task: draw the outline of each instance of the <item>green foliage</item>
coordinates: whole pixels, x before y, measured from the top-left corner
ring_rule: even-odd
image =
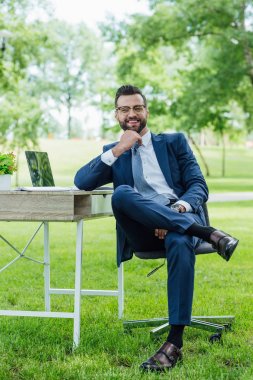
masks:
[[[205,129],[212,129],[223,146],[222,172],[225,177],[225,163],[226,151],[225,146],[226,136],[234,140],[244,139],[253,127],[252,119],[253,115],[252,107],[253,61],[252,1],[238,0],[215,0],[211,2],[207,0],[185,0],[173,1],[160,0],[149,2],[152,10],[150,15],[133,15],[128,22],[117,24],[115,20],[103,28],[105,37],[114,41],[115,51],[118,57],[117,73],[119,82],[130,82],[144,89],[150,106],[151,116],[149,126],[155,131],[177,130],[184,131],[190,136]]]
[[[3,0],[1,5],[0,30],[7,30],[8,34],[5,43],[5,47],[0,54],[0,144],[13,148],[19,148],[35,146],[41,131],[46,127],[46,124],[39,98],[34,97],[33,85],[30,74],[31,67],[38,65],[41,60],[41,51],[46,44],[47,38],[47,34],[43,28],[42,23],[36,21],[32,22],[26,21],[33,7],[38,6],[38,1],[32,0],[24,0],[20,1],[10,0]],[[44,1],[39,3],[42,8]]]
[[[19,149],[30,147],[36,147],[41,131],[45,129],[46,125],[40,105],[37,99],[32,97],[27,92],[27,88],[22,88],[21,82],[16,92],[8,92],[5,97],[5,98],[1,103],[0,113],[1,127],[0,144],[11,147],[13,149],[19,147]]]
[[[0,175],[8,174],[12,174],[17,170],[16,163],[16,159],[15,155],[11,152],[12,153],[0,153]]]
[[[70,25],[65,22],[57,20],[50,20],[45,26],[49,35],[50,45],[43,53],[43,61],[36,79],[37,85],[37,93],[39,92],[48,108],[61,110],[66,109],[68,114],[67,129],[68,138],[74,137],[74,111],[84,105],[89,105],[93,103],[93,99],[97,93],[97,82],[99,77],[104,50],[98,37],[82,23],[75,25]]]
[[[66,110],[68,114],[67,128],[69,137],[73,137],[80,130],[80,126],[74,116],[74,112],[85,106],[101,102],[97,95],[100,90],[106,88],[107,83],[111,81],[110,71],[112,66],[110,62],[102,63],[106,60],[105,50],[97,36],[83,24],[70,25],[65,22],[53,19],[47,0],[1,0],[0,27],[0,144],[8,144],[12,147],[35,146],[40,135],[50,132],[59,131],[60,127],[54,115],[58,113],[62,116]],[[47,21],[43,22],[35,19],[36,11],[44,14]]]
[[[227,134],[232,136],[243,134],[252,129],[252,113],[253,55],[253,33],[251,27],[246,26],[252,22],[252,9],[250,1],[239,0],[215,0],[211,2],[207,0],[188,0],[172,1],[160,0],[150,2],[152,12],[149,16],[133,15],[130,21],[116,26],[114,21],[104,29],[106,38],[113,38],[119,58],[118,69],[118,77],[121,82],[131,82],[141,86],[156,98],[156,103],[152,109],[153,114],[168,116],[167,123],[160,125],[160,129],[167,129],[169,125],[188,132],[199,131],[207,127],[211,128],[220,135]]]
[[[39,62],[41,46],[46,45],[47,35],[43,29],[42,23],[37,21],[29,22],[26,19],[29,15],[33,6],[38,8],[38,1],[34,0],[22,0],[21,2],[16,0],[3,0],[1,6],[0,27],[0,31],[7,31],[8,37],[6,36],[4,48],[0,56],[0,92],[8,90],[15,90],[16,85],[19,80],[27,78],[27,71],[28,67]],[[40,2],[41,9],[44,2]]]

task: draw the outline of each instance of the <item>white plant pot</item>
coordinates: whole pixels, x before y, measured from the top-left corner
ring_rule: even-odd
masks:
[[[10,174],[6,174],[4,175],[0,175],[0,191],[3,191],[10,190],[11,186],[11,176]]]

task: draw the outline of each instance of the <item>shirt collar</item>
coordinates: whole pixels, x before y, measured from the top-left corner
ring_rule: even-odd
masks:
[[[151,139],[151,132],[148,130],[142,137],[142,146],[146,147],[149,143]]]

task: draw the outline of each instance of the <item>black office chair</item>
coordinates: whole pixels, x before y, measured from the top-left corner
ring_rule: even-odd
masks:
[[[233,316],[192,316],[191,321],[190,327],[192,327],[209,331],[213,333],[209,339],[212,344],[215,341],[220,341],[223,331],[230,330],[235,317]],[[158,318],[143,320],[132,320],[124,321],[123,324],[125,331],[130,330],[133,328],[148,327],[155,327],[150,331],[150,335],[153,339],[167,331],[169,328],[168,316],[163,318]],[[161,251],[135,252],[135,256],[141,259],[153,259],[166,258],[165,251]],[[203,242],[196,248],[195,253],[196,255],[214,253],[218,252],[212,247],[212,245],[206,242]],[[206,204],[205,203],[203,207],[207,223],[207,225],[210,225],[208,211]]]

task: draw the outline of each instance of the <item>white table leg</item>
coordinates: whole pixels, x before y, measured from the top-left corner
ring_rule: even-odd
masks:
[[[48,222],[44,222],[44,283],[45,303],[45,309],[46,311],[50,311],[50,257],[49,238],[49,224]]]
[[[122,262],[120,266],[118,269],[118,317],[121,318],[122,318],[124,309],[124,277],[123,264]]]
[[[81,281],[82,259],[83,237],[83,220],[81,220],[77,222],[76,248],[76,259],[75,280],[75,284],[74,307],[74,327],[73,338],[74,348],[78,346],[80,341],[80,325],[81,303]]]

